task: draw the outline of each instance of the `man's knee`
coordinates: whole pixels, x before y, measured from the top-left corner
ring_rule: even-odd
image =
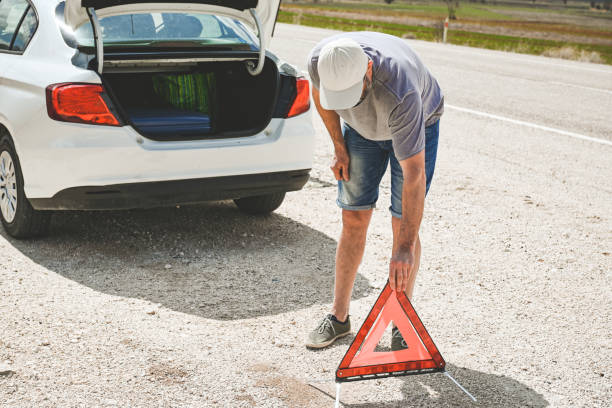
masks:
[[[373,210],[360,210],[356,211],[352,210],[343,210],[342,213],[343,227],[355,230],[362,230],[367,229],[372,215]]]

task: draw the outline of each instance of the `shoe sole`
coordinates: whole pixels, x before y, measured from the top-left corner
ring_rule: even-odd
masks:
[[[341,338],[351,334],[351,331],[349,331],[341,334],[324,343],[314,344],[306,344],[307,349],[308,348],[315,349],[319,349],[324,348],[330,345],[337,340]]]

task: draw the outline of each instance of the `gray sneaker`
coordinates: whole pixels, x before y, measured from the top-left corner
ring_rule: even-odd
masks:
[[[350,334],[351,331],[350,318],[347,317],[346,323],[340,323],[329,313],[319,324],[317,328],[310,333],[306,343],[306,347],[318,349],[326,347],[332,344],[335,340]]]
[[[407,344],[404,339],[400,331],[395,327],[392,330],[391,349],[392,351],[396,351],[403,350],[408,348]]]

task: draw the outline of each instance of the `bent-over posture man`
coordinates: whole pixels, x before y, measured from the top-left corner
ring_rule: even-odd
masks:
[[[309,335],[306,345],[312,348],[324,348],[350,332],[349,307],[355,277],[363,256],[369,223],[378,198],[380,181],[391,162],[391,205],[393,240],[392,255],[389,266],[389,279],[392,289],[404,291],[411,298],[419,264],[421,251],[419,231],[423,213],[424,201],[434,173],[439,133],[439,121],[444,109],[443,95],[437,82],[412,49],[401,39],[385,34],[369,32],[342,33],[324,40],[313,49],[308,59],[308,66],[313,86],[313,98],[318,111],[331,137],[335,150],[335,158],[331,168],[338,182],[338,206],[342,208],[342,233],[337,247],[333,309]],[[391,343],[392,351],[407,347],[398,330],[394,327]],[[345,121],[342,129],[340,118]]]

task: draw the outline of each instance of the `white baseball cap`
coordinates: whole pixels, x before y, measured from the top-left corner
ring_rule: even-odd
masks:
[[[324,109],[331,110],[340,110],[352,108],[359,102],[363,91],[363,80],[367,71],[369,59],[367,55],[356,41],[348,38],[341,38],[325,45],[321,50],[318,61],[318,72],[320,80],[320,102]]]

